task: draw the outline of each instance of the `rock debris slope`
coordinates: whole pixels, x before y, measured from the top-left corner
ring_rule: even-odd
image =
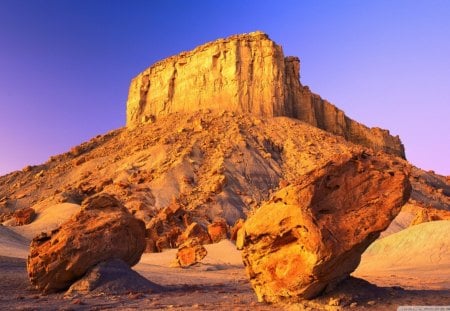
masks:
[[[158,122],[145,124],[132,128],[123,128],[95,138],[61,155],[53,157],[45,164],[24,169],[0,178],[0,196],[7,197],[7,209],[31,206],[38,212],[45,206],[61,206],[61,202],[75,203],[99,193],[110,193],[117,197],[134,216],[144,221],[148,230],[156,229],[158,237],[166,237],[172,243],[162,243],[163,247],[177,247],[175,241],[195,221],[206,230],[217,218],[224,218],[230,226],[239,218],[243,218],[263,201],[269,199],[271,192],[324,164],[335,154],[347,155],[362,152],[368,148],[348,143],[344,138],[330,134],[297,120],[285,117],[263,118],[231,112],[198,111],[190,113],[174,113],[159,118]],[[39,177],[33,177],[42,171]],[[173,230],[176,225],[180,230]]]

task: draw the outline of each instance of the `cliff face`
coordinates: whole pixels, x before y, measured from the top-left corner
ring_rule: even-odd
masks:
[[[127,106],[127,125],[139,123],[151,116],[160,116],[176,111],[193,111],[201,109],[219,109],[250,113],[261,116],[274,116],[287,114],[283,109],[284,87],[283,83],[284,71],[284,59],[282,48],[269,39],[267,35],[259,32],[246,35],[241,35],[215,41],[199,47],[189,52],[185,52],[158,62],[133,79],[130,88]]]
[[[343,137],[352,142],[400,156],[405,157],[404,148],[398,136],[391,136],[388,131],[377,128],[369,128],[347,117],[344,112],[312,92],[300,83],[300,60],[296,57],[284,57],[282,48],[261,31],[248,34],[238,35],[208,43],[188,52],[184,52],[161,61],[148,68],[132,80],[127,103],[127,126],[133,126],[145,122],[151,118],[177,111],[193,111],[204,109],[236,111],[264,117],[283,116],[295,118],[332,133]]]

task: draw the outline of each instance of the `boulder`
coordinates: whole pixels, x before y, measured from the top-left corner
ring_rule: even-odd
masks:
[[[228,226],[225,219],[220,218],[216,218],[212,224],[208,225],[208,233],[213,243],[216,243],[222,240],[227,238]]]
[[[82,210],[58,228],[49,233],[43,233],[32,240],[30,247],[30,254],[27,261],[27,268],[30,281],[38,289],[46,293],[55,292],[66,289],[75,281],[81,277],[92,267],[100,262],[115,258],[120,259],[132,266],[138,262],[146,246],[145,239],[145,226],[143,222],[133,217],[121,203],[111,195],[105,194],[100,194],[90,198],[83,203]]]
[[[72,285],[67,292],[67,294],[93,294],[98,293],[112,295],[118,295],[132,293],[152,293],[162,291],[162,287],[148,280],[130,268],[128,264],[119,259],[111,259],[111,260],[99,263],[93,267],[80,279],[73,284]]]
[[[14,212],[13,217],[15,221],[15,225],[18,226],[29,224],[33,221],[36,215],[35,210],[32,208],[24,208]]]
[[[378,128],[369,128],[347,117],[343,111],[314,93],[300,83],[300,59],[291,56],[285,57],[282,47],[269,38],[268,34],[259,31],[251,33],[236,35],[204,44],[190,51],[161,60],[142,72],[131,81],[127,103],[127,126],[134,126],[174,112],[188,112],[200,110],[226,110],[241,113],[247,113],[261,117],[285,116],[295,118],[334,134],[342,136],[352,142],[374,149],[405,157],[405,151],[399,137],[390,135],[389,131]],[[204,129],[203,124],[193,124],[196,131]]]
[[[246,270],[259,301],[275,302],[285,300],[311,299],[345,278],[358,266],[362,253],[392,221],[409,197],[411,188],[405,168],[402,162],[382,154],[374,156],[363,153],[352,157],[343,156],[301,177],[294,183],[278,192],[252,216],[248,218],[241,230],[242,236],[243,258]]]
[[[199,262],[207,255],[207,251],[203,245],[202,245],[198,239],[193,238],[186,241],[178,247],[178,251],[176,255],[176,260],[180,267],[188,267],[195,264]]]
[[[206,230],[199,224],[195,222],[192,222],[186,229],[178,238],[178,244],[180,245],[189,239],[196,238],[202,245],[205,244],[210,244],[211,240],[210,236]]]
[[[180,235],[185,231],[191,221],[190,218],[189,212],[184,209],[184,207],[174,200],[168,205],[168,206],[160,210],[156,216],[152,218],[146,226],[146,252],[160,252],[164,249],[178,247]]]

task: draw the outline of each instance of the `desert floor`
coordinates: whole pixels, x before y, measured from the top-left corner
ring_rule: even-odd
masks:
[[[450,266],[448,253],[440,253],[440,263],[434,266],[435,270],[424,267],[398,266],[396,270],[385,268],[390,257],[383,255],[386,259],[383,268],[371,270],[375,263],[369,261],[376,257],[373,250],[371,256],[364,256],[360,267],[354,275],[369,280],[372,284],[362,279],[352,278],[342,284],[334,291],[312,301],[293,304],[270,305],[258,302],[247,280],[239,253],[230,241],[225,240],[217,244],[207,245],[208,255],[201,264],[185,269],[171,267],[175,257],[175,249],[155,254],[144,254],[140,262],[133,268],[147,278],[165,288],[161,293],[131,294],[116,296],[97,295],[93,296],[65,296],[64,293],[44,295],[33,289],[28,281],[25,262],[26,250],[26,241],[5,227],[1,227],[0,244],[0,310],[104,310],[111,309],[130,310],[134,309],[145,310],[167,309],[172,310],[345,310],[396,310],[399,305],[450,305]],[[379,246],[375,245],[375,249],[380,247],[385,249],[385,245]],[[443,222],[447,227],[450,222]]]

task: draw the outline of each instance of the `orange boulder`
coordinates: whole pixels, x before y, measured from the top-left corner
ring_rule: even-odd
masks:
[[[247,220],[239,233],[243,232],[243,260],[252,285],[260,301],[274,302],[284,300],[311,299],[348,276],[358,265],[363,252],[393,220],[409,197],[411,188],[404,166],[394,159],[384,155],[373,156],[363,153],[357,156],[340,158],[300,178],[294,183],[278,192],[252,216]]]
[[[54,292],[66,289],[74,282],[81,277],[92,267],[99,263],[113,258],[120,259],[132,266],[138,262],[146,246],[145,241],[145,226],[143,222],[133,217],[117,199],[107,194],[101,194],[92,197],[85,202],[81,211],[68,221],[50,233],[44,233],[33,239],[30,248],[30,254],[27,261],[27,268],[30,281],[38,289],[45,292]]]

